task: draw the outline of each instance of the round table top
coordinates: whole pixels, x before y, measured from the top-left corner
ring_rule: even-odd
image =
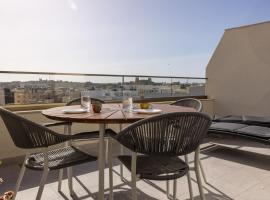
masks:
[[[80,105],[70,106],[65,106],[52,108],[41,111],[43,115],[50,119],[61,121],[66,121],[84,123],[102,123],[111,124],[128,123],[132,123],[142,119],[144,119],[158,114],[140,114],[133,112],[123,112],[121,108],[121,104],[103,104],[102,109],[100,113],[94,113],[93,111],[85,113],[73,114],[67,114],[63,112],[63,110],[73,108],[80,108]],[[160,114],[176,112],[197,112],[194,108],[185,107],[181,106],[177,106],[166,104],[151,104],[153,108],[163,110]],[[134,104],[136,108],[139,105]]]

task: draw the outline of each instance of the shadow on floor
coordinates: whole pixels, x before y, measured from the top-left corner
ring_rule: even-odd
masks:
[[[248,151],[243,150],[239,149],[235,149],[226,147],[221,147],[213,150],[209,151],[202,152],[203,155],[207,155],[209,157],[215,157],[220,159],[238,163],[245,165],[251,166],[257,168],[270,171],[270,156]]]
[[[17,164],[12,164],[14,165],[5,166],[1,166],[0,169],[0,176],[4,178],[4,183],[0,185],[0,194],[1,194],[6,191],[10,190],[14,190],[16,181],[19,175],[20,167],[22,167]],[[42,172],[27,169],[23,178],[20,190],[24,190],[39,186],[42,173]],[[91,163],[87,163],[75,166],[73,169],[75,176],[78,176],[87,174],[93,172],[97,172],[98,168],[97,167],[97,162],[89,162]],[[58,170],[54,170],[50,172],[49,173],[48,178],[46,182],[46,184],[52,183],[58,181]],[[65,169],[63,179],[67,179],[66,171]],[[113,165],[117,165],[120,163],[116,161]],[[98,180],[97,183],[98,185]]]
[[[230,198],[229,197],[218,194],[212,193],[209,193],[205,194],[205,196],[206,200],[234,200]],[[194,196],[194,200],[201,200],[200,196],[196,196],[195,198]],[[184,200],[190,200],[188,199],[190,198],[186,199]]]

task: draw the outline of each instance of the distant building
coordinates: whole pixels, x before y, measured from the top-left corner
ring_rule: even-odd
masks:
[[[201,96],[205,95],[205,86],[201,86],[199,85],[197,86],[190,86],[188,89],[188,94],[191,96]]]
[[[4,88],[5,102],[6,106],[8,104],[13,104],[14,102],[14,93],[12,92],[10,88]]]
[[[12,91],[14,94],[14,104],[25,104],[26,102],[26,98],[27,100],[24,89],[15,89]]]

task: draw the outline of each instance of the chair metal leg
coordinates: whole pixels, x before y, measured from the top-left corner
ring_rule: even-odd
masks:
[[[73,174],[72,167],[68,167],[67,170],[68,181],[68,185],[70,193],[70,196],[73,196],[74,195],[73,186]],[[71,125],[67,125],[67,135],[71,135]],[[71,145],[71,141],[67,141],[69,142],[66,142],[66,146]]]
[[[36,200],[40,200],[42,195],[47,178],[49,171],[48,164],[48,160],[47,147],[45,151],[44,149],[43,155],[44,153],[44,167],[42,177],[40,183],[38,192],[36,198]]]
[[[21,168],[20,171],[19,176],[16,183],[14,194],[14,200],[16,199],[16,196],[21,184],[26,168],[25,166],[25,162],[29,155],[28,153],[25,158]]]
[[[106,142],[105,146],[106,144],[105,151],[105,164],[108,165],[109,163],[108,164],[109,160],[109,154],[108,156],[109,152],[109,149],[108,151],[109,147],[109,139],[108,138],[104,141]]]
[[[44,168],[42,176],[40,183],[39,188],[37,195],[36,200],[40,200],[42,195],[42,193],[44,189],[45,184],[47,179],[48,173],[49,172],[48,168],[46,169]]]
[[[61,191],[62,183],[64,169],[60,169],[59,171],[58,180],[58,192],[60,192]],[[64,125],[64,134],[71,134],[71,125]]]
[[[200,196],[201,200],[205,200],[205,196],[204,193],[201,179],[200,175],[199,162],[199,158],[200,148],[198,147],[195,152],[195,158],[194,162],[195,166],[195,172],[198,186],[200,194]]]
[[[168,199],[170,199],[170,184],[169,180],[166,180],[166,194]]]
[[[70,193],[70,196],[73,196],[74,195],[73,186],[73,176],[72,167],[68,167],[67,169],[68,181],[68,185]]]
[[[120,163],[120,177],[123,182],[124,182],[123,171],[123,165],[124,164]],[[123,155],[124,153],[124,149],[123,145],[120,144],[120,155]],[[121,132],[122,129],[122,124],[119,124],[119,128]]]
[[[193,200],[193,192],[191,178],[190,174],[190,170],[188,170],[187,174],[188,188],[189,186],[190,199]],[[189,165],[188,155],[185,155],[184,158],[185,158],[185,162]]]
[[[113,200],[113,178],[112,163],[112,139],[108,139],[107,142],[108,140],[108,160],[109,164],[108,162],[109,168],[109,189],[110,191],[109,196],[109,200]]]
[[[199,160],[199,165],[202,175],[203,179],[205,183],[208,183],[204,169],[200,159]]]
[[[137,200],[136,189],[136,183],[137,179],[136,172],[137,156],[138,155],[134,152],[132,152],[132,159],[131,174],[132,172],[131,177],[132,193],[132,200]]]
[[[104,149],[104,138],[105,128],[105,124],[99,124],[99,153],[98,158],[99,176],[99,186],[98,199],[100,200],[104,200],[104,169],[105,165],[104,154],[105,154]]]
[[[176,190],[177,186],[177,179],[174,179],[173,182],[173,200],[176,200],[176,196],[177,188]]]
[[[62,191],[61,190],[62,185],[63,173],[63,169],[61,169],[59,170],[58,183],[58,192]]]

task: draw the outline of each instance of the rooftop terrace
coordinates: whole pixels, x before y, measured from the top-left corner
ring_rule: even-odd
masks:
[[[219,146],[203,151],[201,155],[202,161],[207,177],[208,183],[204,185],[206,197],[207,200],[269,200],[270,192],[269,188],[270,180],[270,149],[262,145],[247,142],[234,144],[230,141],[222,140],[218,140],[219,144],[226,144],[226,146]],[[76,179],[74,182],[74,189],[79,199],[97,199],[98,183],[97,163],[82,164],[74,168]],[[166,190],[165,182],[160,182],[156,181],[148,182],[140,180],[137,185],[138,187],[138,199],[147,200],[152,200],[157,199],[162,200],[166,199],[165,189]],[[62,188],[62,193],[58,193],[57,188],[57,179],[58,173],[55,171],[50,173],[43,195],[42,199],[64,200],[71,199],[65,178]],[[23,200],[33,199],[36,194],[41,175],[41,173],[28,170],[23,181],[23,185],[17,197]],[[1,166],[1,174],[6,181],[0,188],[0,193],[13,188],[19,172],[19,165],[10,163],[10,164]],[[131,192],[130,188],[126,183],[122,182],[118,175],[114,173],[114,197],[116,200],[131,199]],[[177,198],[183,200],[189,199],[187,180],[184,176],[178,180],[178,189]],[[191,174],[192,177],[195,200],[199,199],[196,181],[194,171]],[[105,188],[108,189],[108,168],[106,168],[105,175]],[[115,159],[114,166],[115,171],[119,172],[119,163]],[[92,150],[87,147],[87,151],[95,152],[96,148],[95,144],[92,144]],[[129,172],[125,170],[124,173],[126,179],[129,180],[130,176]],[[114,149],[117,154],[118,149],[115,144]],[[194,162],[190,159],[191,167]]]

